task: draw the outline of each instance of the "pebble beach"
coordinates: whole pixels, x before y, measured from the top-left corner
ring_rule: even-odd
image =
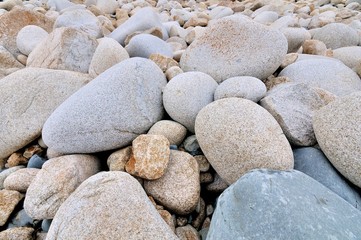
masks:
[[[322,240],[361,240],[361,0],[246,0],[242,1],[202,0],[3,0],[0,6],[0,240],[122,240],[271,240]]]

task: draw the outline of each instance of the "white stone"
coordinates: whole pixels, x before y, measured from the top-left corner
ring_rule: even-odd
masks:
[[[21,29],[18,34],[16,38],[16,43],[19,50],[23,54],[28,56],[36,46],[48,36],[48,34],[45,30],[40,27],[33,25],[28,25]]]

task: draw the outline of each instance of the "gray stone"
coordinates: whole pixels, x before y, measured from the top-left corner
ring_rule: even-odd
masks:
[[[361,209],[361,199],[359,194],[356,189],[349,185],[346,180],[332,165],[328,160],[324,154],[320,150],[315,148],[308,147],[306,148],[300,148],[293,150],[295,164],[294,169],[302,172],[306,174],[321,183],[328,188],[344,199],[356,208]]]
[[[194,125],[196,117],[199,111],[208,104],[212,102],[214,93],[218,85],[216,81],[213,78],[206,74],[201,72],[186,72],[188,73],[183,73],[176,76],[167,84],[163,91],[163,101],[165,109],[171,118],[185,126],[189,131],[194,132]]]
[[[66,9],[66,8],[70,8],[76,6],[75,4],[70,1],[66,0],[47,0],[47,4],[49,7],[50,8],[54,8],[54,10],[59,11],[59,12]]]
[[[187,129],[182,125],[179,123],[169,120],[161,120],[156,123],[149,129],[148,134],[161,135],[165,136],[169,141],[170,145],[180,145],[184,139],[187,133]]]
[[[41,228],[43,232],[48,232],[50,228],[52,221],[52,219],[45,219],[42,221]]]
[[[361,81],[357,74],[349,68],[340,62],[336,60],[320,59],[307,59],[309,60],[296,61],[295,63],[291,64],[281,71],[280,76],[284,76],[290,78],[292,82],[299,83],[304,83],[314,87],[318,87],[326,90],[338,96],[346,95],[356,91],[361,91]]]
[[[297,171],[254,170],[246,174],[230,187],[219,197],[206,240],[223,239],[342,239],[358,239],[361,235],[361,213],[340,197],[307,175]]]
[[[33,25],[28,25],[21,29],[18,33],[16,39],[16,44],[20,52],[27,56],[33,51],[38,44],[48,36],[48,32],[43,29],[43,28]]]
[[[28,165],[27,163],[27,168],[34,168],[41,169],[42,165],[46,162],[46,159],[39,156],[39,155],[36,154],[32,156],[29,160]]]
[[[333,50],[333,57],[341,61],[347,66],[357,73],[360,77],[361,75],[361,47],[359,46],[352,46],[350,47],[344,47]]]
[[[24,166],[14,166],[16,167],[12,167],[4,170],[0,172],[0,190],[3,189],[4,189],[4,182],[7,177],[18,170],[24,168]]]
[[[97,41],[85,32],[68,27],[63,27],[61,28],[57,28],[40,44],[30,53],[27,62],[27,66],[32,67],[37,67],[53,69],[76,71],[86,73],[88,72],[89,66],[97,46]]]
[[[273,11],[264,11],[256,15],[253,20],[260,23],[265,24],[269,24],[275,22],[279,17],[278,13]]]
[[[0,144],[0,158],[4,158],[33,141],[40,136],[43,125],[46,120],[55,109],[67,98],[90,80],[89,76],[84,74],[67,71],[52,70],[36,68],[25,68],[14,73],[0,80],[0,94],[3,99],[0,104],[0,114],[2,117],[0,124],[0,133],[1,137]]]
[[[91,12],[87,10],[83,9],[77,9],[70,11],[66,11],[59,16],[56,20],[54,24],[54,29],[62,27],[70,27],[84,32],[95,38],[99,38],[102,37],[101,24],[97,17]]]
[[[291,148],[288,142],[276,120],[266,110],[255,103],[249,100],[238,98],[225,98],[214,102],[208,105],[200,111],[196,119],[195,130],[198,142],[204,154],[212,166],[222,179],[230,185],[248,171],[257,168],[268,168],[280,170],[293,169],[293,156]]]
[[[23,209],[18,212],[10,219],[8,225],[7,223],[7,228],[22,227],[29,227],[33,226],[33,219],[27,215],[24,209]]]
[[[31,183],[27,191],[24,203],[24,208],[29,216],[35,219],[52,219],[61,205],[78,186],[86,179],[100,171],[100,163],[98,158],[88,155],[67,155],[48,160],[37,174],[35,178]]]
[[[214,94],[214,100],[218,100],[224,98],[235,97],[244,98],[252,101],[257,102],[265,96],[267,90],[265,84],[260,80],[253,77],[242,76],[238,77],[233,77],[226,80],[221,83],[217,88]]]
[[[66,200],[57,213],[52,223],[47,236],[47,240],[60,239],[106,239],[113,240],[121,238],[128,239],[163,239],[176,240],[177,238],[170,228],[163,220],[145,193],[138,181],[125,172],[103,172],[91,177],[81,184],[73,194]]]
[[[174,57],[173,56],[173,52],[171,47],[168,43],[157,37],[150,34],[139,34],[133,37],[132,37],[129,43],[125,48],[131,57],[138,57],[149,58],[151,54],[160,54],[170,58]]]
[[[161,91],[166,84],[166,80],[164,75],[157,65],[150,60],[139,58],[133,58],[122,61],[104,72],[61,104],[52,114],[48,119],[44,125],[42,135],[46,145],[61,153],[85,153],[96,152],[120,148],[127,146],[140,134],[147,132],[151,126],[162,118],[163,111]]]
[[[222,6],[218,6],[214,8],[209,12],[209,16],[212,20],[221,18],[232,15],[235,12],[229,7]]]
[[[297,52],[298,50],[306,40],[310,40],[311,38],[311,36],[309,32],[304,28],[294,28],[289,27],[285,28],[282,28],[280,31],[284,34],[287,39],[288,43],[288,53]]]
[[[359,187],[361,187],[361,177],[359,169],[361,168],[361,116],[361,107],[360,103],[361,99],[361,91],[337,99],[319,110],[314,117],[313,124],[316,138],[322,150],[334,167],[346,178]]]
[[[184,141],[183,144],[186,151],[191,152],[196,152],[200,147],[196,137],[196,135],[190,135],[192,136],[188,136]]]
[[[5,179],[4,184],[4,188],[8,190],[14,190],[16,191],[25,193],[27,190],[29,186],[37,174],[40,170],[39,169],[29,168],[24,168],[16,171],[11,174]]]
[[[183,71],[198,71],[206,73],[213,77],[217,82],[221,82],[226,79],[237,76],[252,76],[261,79],[268,78],[280,65],[287,52],[287,41],[283,34],[277,30],[273,30],[244,17],[236,16],[222,18],[210,25],[204,33],[200,37],[196,38],[183,54],[180,61],[180,65]]]
[[[138,31],[144,31],[154,27],[158,27],[162,29],[163,39],[165,40],[169,37],[166,29],[162,24],[159,16],[151,7],[146,7],[139,10],[130,18],[125,22],[115,29],[108,37],[112,38],[118,41],[122,45],[124,46],[124,42],[128,35]]]
[[[290,143],[299,146],[310,146],[316,144],[316,140],[313,128],[312,118],[315,112],[328,103],[316,89],[305,84],[292,84],[282,84],[268,92],[266,97],[261,100],[260,104],[276,119]]]
[[[351,27],[345,24],[341,23],[331,23],[324,26],[315,32],[313,36],[313,39],[319,40],[325,43],[327,47],[328,48],[335,49],[343,47],[352,46],[357,46],[359,42],[359,37],[357,31]]]
[[[174,150],[171,150],[170,159],[165,174],[159,179],[151,181],[144,181],[144,185],[145,191],[155,199],[159,203],[178,214],[185,215],[191,213],[196,207],[199,200],[200,194],[199,169],[197,161],[188,153]]]

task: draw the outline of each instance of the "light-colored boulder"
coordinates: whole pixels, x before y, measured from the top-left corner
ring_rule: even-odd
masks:
[[[229,184],[233,183],[249,170],[257,168],[267,168],[281,170],[293,169],[293,156],[291,148],[288,142],[276,120],[266,110],[255,103],[249,100],[238,98],[225,98],[211,103],[201,110],[197,116],[195,126],[195,131],[198,142],[204,154],[219,176]]]
[[[140,184],[132,177],[128,174],[123,172],[103,172],[91,177],[81,184],[77,189],[64,203],[60,208],[53,220],[47,236],[47,240],[64,239],[105,239],[114,240],[119,239],[120,236],[125,239],[163,239],[176,240],[177,238],[170,228],[164,221],[148,198]]]
[[[189,131],[194,132],[194,125],[196,117],[199,111],[208,104],[212,102],[213,100],[214,93],[218,85],[216,81],[213,78],[206,74],[201,72],[186,72],[188,73],[183,73],[176,76],[167,84],[163,91],[163,103],[165,109],[171,118],[185,126]]]
[[[184,139],[187,133],[187,129],[182,125],[179,123],[169,120],[161,120],[156,123],[149,129],[148,134],[161,135],[165,136],[168,140],[171,146],[172,145],[180,145]]]
[[[42,28],[38,26],[33,25],[29,25],[24,27],[18,32],[16,39],[16,44],[20,52],[27,56],[34,50],[36,46],[48,36],[48,32],[46,31]]]
[[[252,76],[261,79],[268,78],[280,65],[287,52],[287,41],[283,34],[277,30],[270,29],[263,25],[240,16],[233,16],[223,18],[211,24],[201,36],[195,39],[182,55],[180,62],[181,68],[185,71],[198,71],[206,73],[213,77],[217,82],[221,82],[226,79],[237,76]]]
[[[118,4],[117,0],[96,0],[96,7],[104,13],[107,14],[113,14],[118,7],[119,7],[119,2]]]
[[[162,118],[163,113],[162,96],[162,89],[167,82],[163,73],[156,64],[149,60],[142,58],[133,58],[123,61],[115,65],[101,74],[84,87],[70,97],[57,108],[48,119],[44,125],[42,133],[43,139],[47,146],[61,153],[85,153],[96,152],[120,148],[127,146],[139,135],[148,131],[151,126]]]
[[[361,47],[359,46],[353,46],[349,47],[344,47],[333,50],[333,57],[343,62],[343,63],[354,71],[361,77]]]
[[[23,168],[25,169],[20,169],[17,171],[11,174],[5,179],[4,184],[4,188],[8,190],[12,190],[20,192],[26,192],[33,179],[35,178],[36,174],[40,171],[39,169],[31,168]]]
[[[155,54],[156,53],[172,58],[173,56],[173,52],[171,47],[168,43],[157,37],[150,34],[139,34],[133,37],[132,37],[129,43],[125,48],[131,57],[138,57],[149,58],[151,54]]]
[[[27,191],[24,203],[24,208],[27,214],[34,219],[53,219],[58,209],[76,188],[86,179],[100,171],[100,162],[98,158],[90,155],[67,155],[48,160],[37,174],[35,178],[31,183]]]
[[[15,228],[10,228],[1,232],[0,233],[0,239],[12,240],[16,240],[25,239],[23,240],[33,239],[33,236],[34,228],[28,227],[13,227]]]
[[[4,182],[7,177],[16,171],[20,169],[24,168],[24,166],[18,166],[14,167],[8,168],[0,172],[0,190],[4,189]]]

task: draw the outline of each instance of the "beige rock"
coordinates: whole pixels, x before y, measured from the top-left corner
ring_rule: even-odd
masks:
[[[1,190],[0,193],[0,226],[4,226],[14,209],[24,196],[20,193],[16,191],[10,190]]]
[[[229,185],[216,173],[215,174],[213,183],[209,184],[206,186],[206,190],[210,192],[219,193],[223,192]]]
[[[17,171],[11,174],[5,179],[4,184],[4,188],[8,190],[12,190],[25,193],[38,172],[40,171],[40,169],[30,168],[23,168],[25,169],[20,169]]]
[[[32,67],[37,67],[63,70],[67,70],[86,73],[88,72],[90,63],[98,44],[95,38],[79,30],[68,27],[60,27],[62,28],[57,28],[40,44],[30,53],[27,62],[27,66]]]
[[[26,165],[28,161],[28,159],[24,157],[21,153],[14,153],[12,154],[11,154],[7,161],[6,167],[7,166],[9,168],[14,167],[20,165]]]
[[[107,160],[107,164],[109,168],[110,171],[125,171],[125,166],[131,157],[132,152],[132,148],[133,147],[129,146],[128,147],[118,150],[114,152],[109,156]]]
[[[269,112],[255,103],[249,100],[238,98],[225,98],[214,102],[203,108],[197,115],[195,126],[195,131],[198,142],[204,154],[217,173],[229,184],[233,183],[249,170],[259,168],[266,168],[284,170],[292,169],[294,164],[292,150],[289,143],[284,135],[280,126]]]
[[[346,47],[340,48],[333,50],[333,57],[343,62],[343,63],[354,71],[361,77],[361,47],[359,46],[352,46],[350,47]]]
[[[12,167],[4,170],[1,172],[0,173],[0,190],[4,188],[4,182],[7,177],[11,174],[20,169],[24,168],[24,166],[15,166],[17,167]]]
[[[168,81],[169,81],[176,76],[182,73],[183,73],[183,71],[180,67],[176,66],[172,67],[170,67],[170,68],[166,70],[165,74],[166,76]]]
[[[132,143],[132,154],[130,159],[125,166],[126,171],[131,174],[145,179],[152,180],[158,179],[163,176],[167,167],[169,159],[170,153],[170,145],[168,140],[165,136],[161,135],[149,135],[143,134],[134,139]]]
[[[89,178],[84,182],[78,188],[62,205],[58,211],[50,227],[47,238],[48,240],[63,239],[102,239],[115,240],[120,238],[125,239],[159,239],[176,240],[177,238],[170,228],[161,217],[148,198],[140,184],[132,177],[127,173],[116,171],[99,173]]]
[[[207,26],[208,22],[208,19],[204,18],[196,17],[198,16],[194,16],[190,18],[183,26],[185,28],[191,27],[202,26],[202,27]]]
[[[98,40],[99,43],[97,47],[90,63],[89,70],[89,74],[94,78],[109,68],[118,63],[124,60],[129,58],[129,54],[127,52],[118,42],[111,38],[106,38],[106,37]]]
[[[210,183],[213,182],[214,178],[213,180],[213,175],[210,173],[200,173],[200,183],[202,184],[206,183]]]
[[[199,240],[201,239],[196,229],[190,225],[188,225],[181,227],[177,227],[176,229],[176,233],[177,237],[181,240]]]
[[[206,208],[205,201],[201,198],[200,198],[196,209],[195,210],[195,211],[197,214],[194,219],[193,219],[191,224],[195,229],[199,229],[201,226],[203,222],[206,217]]]
[[[298,54],[296,53],[290,53],[286,55],[280,67],[283,68],[284,68],[293,63],[297,60],[298,56]]]
[[[149,129],[148,134],[158,135],[162,135],[166,137],[171,145],[180,145],[181,143],[184,139],[187,133],[187,129],[182,125],[181,124],[174,121],[168,120],[161,120],[156,123]]]
[[[115,28],[112,23],[111,20],[106,17],[101,15],[97,17],[100,23],[101,27],[102,34],[105,36],[109,35]]]
[[[5,47],[1,46],[0,47],[0,68],[6,68],[4,69],[11,68],[22,68],[25,66],[19,62]],[[1,36],[0,38],[1,40]]]
[[[9,11],[16,6],[23,6],[23,4],[22,0],[6,0],[2,2],[0,2],[0,9],[5,9]]]
[[[183,215],[191,213],[196,208],[200,195],[199,169],[196,161],[189,153],[173,150],[171,150],[170,159],[165,174],[160,178],[156,180],[144,182],[144,188],[149,195],[153,196],[155,200],[176,213]]]
[[[357,186],[361,187],[361,177],[360,173],[361,169],[361,125],[359,124],[361,120],[361,107],[360,103],[361,99],[361,91],[337,99],[319,110],[314,117],[313,126],[318,143],[325,154],[334,167],[345,177]]]
[[[164,72],[166,72],[169,68],[174,67],[179,67],[179,66],[178,62],[177,62],[171,58],[165,56],[160,54],[155,53],[150,55],[149,59],[156,63],[160,69]]]
[[[210,166],[210,164],[207,159],[204,155],[197,155],[193,157],[197,160],[197,162],[201,173],[202,172],[207,172],[209,170]]]
[[[16,227],[14,228],[10,228],[4,231],[0,232],[0,239],[9,240],[31,240],[33,239],[33,235],[34,229],[29,227]]]
[[[325,56],[327,52],[327,48],[325,44],[322,42],[318,40],[314,40],[315,39],[311,40],[307,40],[303,43],[302,48],[303,46],[303,53],[308,54],[316,55],[320,55]]]
[[[284,76],[278,77],[271,76],[264,81],[264,82],[266,86],[268,91],[276,86],[280,84],[291,82],[291,78],[290,80],[289,78]]]
[[[16,59],[22,64],[25,66],[27,62],[27,58],[29,58],[25,55],[21,54],[19,54]]]
[[[68,155],[55,158],[46,161],[30,185],[27,192],[24,203],[24,208],[28,215],[34,219],[53,219],[60,206],[79,185],[86,179],[100,171],[100,163],[98,159],[90,155],[82,155]]]
[[[181,227],[186,225],[188,223],[188,219],[185,217],[179,216],[178,218],[177,216],[176,223],[177,227]]]
[[[33,145],[25,149],[25,152],[24,150],[23,156],[28,159],[29,159],[34,155],[42,152],[44,150],[38,145]]]
[[[172,230],[174,233],[175,231],[175,219],[167,210],[159,209],[161,210],[157,210],[160,215],[163,219],[168,225]]]
[[[37,232],[36,236],[36,240],[46,240],[47,233],[43,232]]]

